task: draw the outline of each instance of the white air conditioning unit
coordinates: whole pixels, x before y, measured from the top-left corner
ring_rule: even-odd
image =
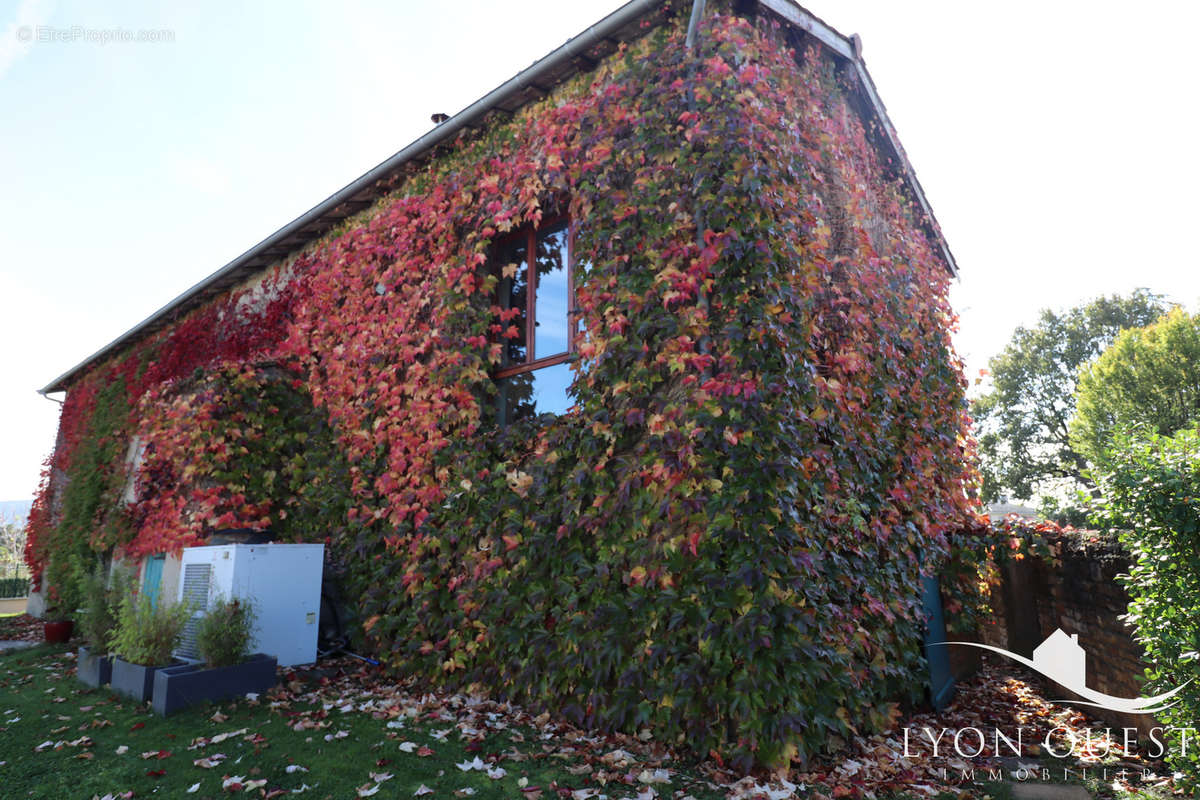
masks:
[[[186,627],[176,656],[189,661],[201,659],[195,642],[199,621],[215,599],[244,598],[252,602],[257,617],[251,651],[275,656],[280,666],[311,663],[316,657],[323,565],[323,544],[229,544],[187,548],[182,551],[178,600],[192,603],[194,613]]]

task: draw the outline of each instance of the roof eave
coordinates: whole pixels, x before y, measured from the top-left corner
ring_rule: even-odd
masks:
[[[165,326],[175,317],[300,248],[346,218],[369,206],[400,172],[402,168],[448,142],[466,128],[482,125],[488,114],[524,96],[548,76],[588,56],[589,50],[613,41],[616,36],[670,4],[662,0],[632,0],[467,107],[249,249],[211,275],[186,290],[132,328],[47,384],[39,393],[45,395],[66,390],[73,379],[88,368],[121,350],[125,346]],[[852,42],[792,0],[757,0],[759,5],[812,36],[840,56],[852,61],[864,90],[878,116],[889,143],[951,274],[957,275],[957,266],[914,172],[901,146],[873,83]]]

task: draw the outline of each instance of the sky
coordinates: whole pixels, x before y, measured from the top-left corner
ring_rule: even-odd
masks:
[[[252,4],[0,0],[0,500],[31,498],[55,436],[59,406],[36,391],[266,236],[429,130],[432,112],[454,113],[622,4],[613,0],[485,0],[317,3],[313,0],[266,0]],[[1191,235],[1200,212],[1200,157],[1194,144],[1196,59],[1191,33],[1200,27],[1200,5],[1155,0],[1132,6],[1068,0],[996,4],[889,0],[811,0],[803,5],[837,29],[863,37],[863,56],[961,269],[950,296],[961,320],[955,343],[973,377],[1006,343],[1016,326],[1034,324],[1040,308],[1067,308],[1098,296],[1146,286],[1196,310],[1200,300],[1200,265]]]

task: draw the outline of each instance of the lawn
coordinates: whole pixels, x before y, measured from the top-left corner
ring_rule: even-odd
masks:
[[[542,718],[530,718],[504,706],[457,697],[414,696],[381,679],[376,669],[345,658],[320,670],[291,672],[291,680],[269,696],[195,708],[165,719],[106,690],[88,689],[74,679],[72,650],[45,645],[0,656],[0,784],[4,798],[178,797],[215,798],[250,792],[249,796],[330,798],[379,797],[573,798],[650,796],[648,788],[665,797],[719,798],[726,795],[672,760],[653,743],[587,736]]]
[[[791,775],[792,786],[732,774],[710,760],[692,764],[651,739],[592,734],[491,701],[422,693],[418,687],[398,685],[377,668],[348,657],[323,662],[316,668],[288,672],[280,686],[260,697],[197,707],[165,719],[108,691],[87,688],[75,680],[72,648],[43,645],[0,655],[0,794],[4,798],[243,797],[355,798],[514,798],[518,800],[584,800],[591,798],[781,800],[794,785],[797,796],[823,800],[845,797],[912,798],[1010,798],[1008,786],[968,781],[937,795],[936,764],[896,759],[898,729],[918,725],[966,726],[1011,719],[1041,726],[1094,725],[1077,712],[1048,704],[1025,684],[992,666],[964,686],[954,707],[938,717],[917,714],[902,721],[890,732],[855,740],[837,757]],[[1131,798],[1162,796],[1118,791],[1093,779],[1086,782],[1093,796]],[[0,639],[13,632],[20,619],[0,619]]]

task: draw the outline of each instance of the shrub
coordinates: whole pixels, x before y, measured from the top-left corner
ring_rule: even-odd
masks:
[[[1120,435],[1108,453],[1103,485],[1110,520],[1133,559],[1128,576],[1123,579],[1132,601],[1126,619],[1134,625],[1137,639],[1147,653],[1146,693],[1157,694],[1187,684],[1173,699],[1179,702],[1155,716],[1167,728],[1165,737],[1169,742],[1168,759],[1190,787],[1200,786],[1200,752],[1186,748],[1180,738],[1180,728],[1191,730],[1200,716],[1200,478],[1200,429],[1189,429],[1169,437],[1154,435],[1138,440]]]
[[[234,665],[245,660],[252,642],[256,613],[250,600],[236,598],[216,600],[201,621],[197,633],[197,645],[201,655],[210,667],[221,667]]]
[[[52,563],[45,571],[50,584],[47,593],[47,603],[44,616],[47,621],[62,621],[73,620],[81,600],[81,591],[73,576],[57,570],[57,564]]]
[[[80,633],[92,649],[98,653],[106,649],[113,629],[116,624],[118,611],[122,597],[130,591],[131,577],[127,570],[115,566],[109,576],[103,566],[98,564],[94,571],[85,578],[83,589],[83,605],[78,621]]]
[[[121,599],[116,624],[108,640],[115,654],[127,662],[145,666],[160,666],[168,664],[190,614],[190,608],[187,604],[159,602],[156,606],[145,593],[126,593]]]

